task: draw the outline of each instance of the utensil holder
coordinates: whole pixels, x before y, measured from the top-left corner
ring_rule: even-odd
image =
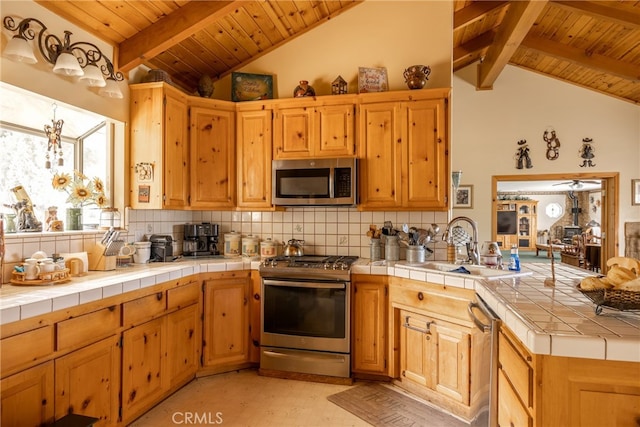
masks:
[[[116,269],[117,259],[117,255],[105,255],[106,249],[105,245],[100,243],[96,243],[91,249],[88,253],[89,267],[88,269],[92,271],[108,271]]]

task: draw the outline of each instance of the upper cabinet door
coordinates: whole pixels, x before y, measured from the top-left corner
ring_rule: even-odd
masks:
[[[271,128],[272,124],[272,110],[261,109],[256,111],[238,111],[237,116],[237,143],[238,159],[237,163],[238,189],[238,197],[237,204],[238,208],[271,209],[271,193],[272,189],[271,180],[272,146]]]
[[[279,159],[303,158],[312,156],[314,150],[312,146],[316,139],[314,133],[316,117],[315,110],[311,105],[307,107],[294,107],[280,108],[275,112],[274,129],[274,158]]]
[[[408,207],[437,208],[446,207],[447,184],[448,180],[446,174],[446,142],[445,99],[435,99],[404,103],[403,108],[406,113],[406,138],[405,136],[407,159],[402,163],[406,168],[407,184],[404,196],[404,205]]]
[[[189,184],[188,179],[188,111],[185,94],[163,83],[146,83],[130,86],[131,143],[130,176],[130,204],[133,209],[160,209],[164,208],[175,209],[183,208],[188,205]]]
[[[330,158],[335,157],[353,157],[355,153],[355,112],[356,98],[352,95],[301,98],[279,101],[275,109],[274,120],[274,144],[273,159],[279,159]]]
[[[366,210],[371,209],[390,209],[402,207],[401,192],[401,179],[402,141],[399,123],[400,117],[400,103],[385,103],[363,104],[360,108],[360,164],[360,208]]]
[[[320,106],[316,108],[318,128],[318,142],[315,153],[316,157],[351,157],[355,155],[355,106],[351,103],[348,104]]]
[[[164,124],[164,188],[163,207],[169,209],[185,208],[188,204],[189,186],[189,156],[188,133],[188,118],[187,107],[183,100],[167,95],[165,99]]]
[[[211,108],[191,107],[191,116],[190,123],[191,133],[190,137],[191,161],[191,207],[196,209],[223,208],[233,208],[235,204],[235,124],[233,111],[216,110]]]

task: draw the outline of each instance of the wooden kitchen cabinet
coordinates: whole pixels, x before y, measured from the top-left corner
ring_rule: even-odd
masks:
[[[241,209],[272,209],[271,198],[272,187],[271,170],[273,148],[272,143],[272,110],[265,108],[264,104],[246,109],[239,105],[236,112],[237,158],[237,187],[238,191],[237,207]]]
[[[130,194],[129,203],[133,209],[183,209],[188,206],[189,186],[189,165],[188,116],[187,95],[166,83],[144,83],[130,86],[131,147],[130,154]]]
[[[251,288],[251,282],[248,272],[223,274],[218,278],[205,281],[204,298],[203,358],[202,365],[209,373],[222,372],[248,364],[250,355],[249,346],[250,337],[249,323],[250,319],[249,300]]]
[[[229,209],[235,207],[236,193],[236,151],[235,128],[235,107],[232,103],[214,102],[207,103],[208,100],[190,101],[190,128],[189,139],[190,161],[190,191],[189,206],[194,209]]]
[[[161,317],[130,329],[123,332],[122,357],[123,374],[122,379],[122,411],[123,419],[130,420],[143,413],[157,401],[168,387],[165,363],[166,341],[166,319]]]
[[[437,89],[417,92],[391,92],[387,95],[383,94],[374,94],[362,95],[359,113],[360,201],[359,208],[365,210],[446,210],[448,206],[448,90]]]
[[[352,275],[352,301],[353,310],[352,317],[353,321],[352,334],[352,373],[356,376],[363,376],[374,375],[385,376],[389,373],[387,369],[388,315],[388,285],[386,276]]]
[[[469,405],[470,393],[469,387],[470,376],[471,334],[470,329],[446,322],[441,319],[426,316],[400,309],[400,316],[402,323],[402,328],[400,333],[401,355],[400,370],[403,377],[420,385],[425,386],[439,393],[465,405]]]
[[[448,184],[448,90],[438,90],[411,92],[391,92],[387,95],[383,94],[370,94],[361,98],[359,117],[360,137],[360,210],[421,210],[425,209],[440,210],[447,210]]]
[[[120,359],[119,336],[115,335],[72,352],[55,360],[55,418],[59,419],[68,413],[74,413],[99,418],[95,426],[115,426],[118,420],[120,381]]]
[[[128,422],[140,416],[168,394],[183,385],[195,376],[198,366],[201,342],[200,333],[201,328],[199,303],[201,294],[199,282],[192,281],[183,285],[163,291],[155,292],[124,303],[123,308],[123,324],[127,329],[122,332],[122,419]]]
[[[397,386],[432,402],[440,407],[465,419],[472,420],[485,403],[490,384],[486,375],[491,355],[490,337],[475,326],[468,313],[469,303],[475,300],[475,293],[469,290],[391,276],[389,280],[389,375]]]
[[[538,201],[500,200],[494,203],[494,210],[496,213],[496,225],[494,228],[494,236],[495,240],[503,249],[508,250],[515,244],[519,249],[530,250],[535,250],[537,241],[537,209]],[[509,223],[516,233],[509,233],[501,232]]]
[[[53,360],[25,370],[11,376],[4,378],[0,381],[0,425],[5,426],[28,427],[52,424],[54,420],[54,365]]]
[[[355,97],[346,95],[342,95],[338,97],[312,97],[303,99],[297,98],[277,102],[274,113],[274,146],[273,155],[274,159],[288,159],[350,157],[355,156],[356,152],[355,125]]]

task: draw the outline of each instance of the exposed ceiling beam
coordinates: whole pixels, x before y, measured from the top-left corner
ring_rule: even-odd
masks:
[[[461,68],[463,68],[467,65],[469,65],[469,59],[478,55],[492,44],[496,34],[492,29],[478,36],[459,46],[454,48],[453,53],[453,70],[456,71]]]
[[[118,67],[123,72],[128,71],[166,50],[229,13],[241,5],[242,1],[192,1],[128,39],[119,44]]]
[[[510,59],[546,5],[548,0],[533,0],[531,1],[516,1],[510,2],[509,8],[503,22],[499,28],[494,42],[489,49],[483,62],[478,65],[478,70],[477,89],[490,89],[495,81]]]
[[[476,1],[454,13],[454,30],[461,28],[483,18],[485,14],[489,13],[499,8],[506,6],[509,3],[506,1]]]
[[[594,18],[601,19],[607,21],[612,21],[625,26],[630,26],[634,28],[640,28],[640,16],[626,9],[621,8],[616,2],[610,1],[605,5],[584,1],[554,1],[550,4],[557,6],[573,11],[588,15]]]
[[[613,59],[581,49],[575,48],[545,39],[531,36],[527,36],[522,42],[521,46],[532,49],[561,60],[568,61],[574,64],[590,68],[596,70],[635,82],[640,82],[640,70],[636,65]]]

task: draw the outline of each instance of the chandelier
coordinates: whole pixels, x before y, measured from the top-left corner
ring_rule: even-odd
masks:
[[[49,170],[51,167],[51,162],[50,155],[53,154],[53,159],[57,159],[58,166],[63,166],[64,162],[63,157],[61,141],[61,134],[63,123],[64,123],[62,119],[56,121],[55,113],[57,106],[54,102],[53,107],[53,114],[52,125],[45,125],[44,128],[48,141],[48,145],[45,166]]]
[[[123,94],[118,86],[118,82],[124,80],[123,73],[115,71],[113,63],[100,50],[95,44],[87,42],[71,42],[71,32],[65,31],[62,39],[53,34],[46,34],[47,28],[42,22],[34,18],[26,18],[17,23],[12,16],[6,16],[3,20],[3,26],[7,29],[16,33],[7,44],[2,55],[11,60],[31,64],[37,63],[37,59],[28,41],[37,38],[37,45],[41,55],[48,62],[54,65],[52,72],[66,76],[76,77],[85,82],[91,87],[99,87],[98,93],[104,97],[122,98]],[[33,27],[37,25],[41,29],[37,32]]]

